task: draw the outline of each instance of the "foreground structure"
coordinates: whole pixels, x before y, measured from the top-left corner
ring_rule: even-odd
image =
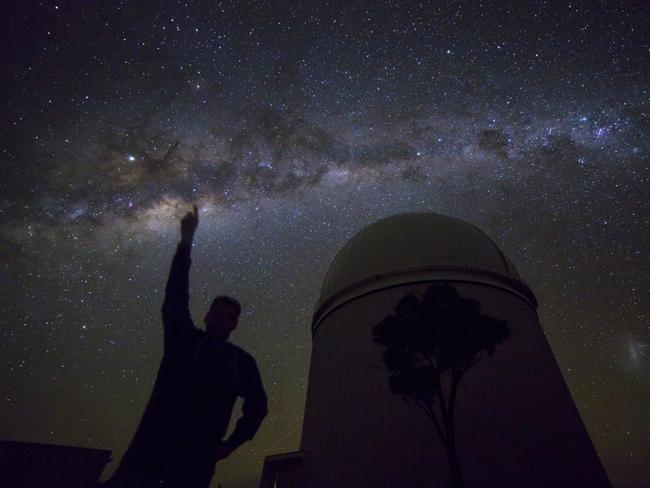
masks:
[[[400,298],[409,293],[421,295],[430,283],[450,283],[461,296],[479,301],[483,312],[508,323],[511,335],[490,357],[485,357],[467,372],[459,388],[455,425],[458,457],[466,487],[487,486],[567,487],[572,486],[610,487],[609,480],[595,451],[538,320],[536,298],[508,258],[485,233],[467,222],[434,213],[416,213],[393,216],[379,221],[360,231],[339,251],[325,276],[312,324],[313,347],[300,451],[266,457],[260,488],[403,487],[453,487],[445,449],[430,419],[412,402],[405,402],[390,390],[381,348],[373,339],[372,328],[393,311]]]
[[[50,488],[95,488],[104,467],[110,460],[111,451],[105,450],[37,443],[10,441],[0,441],[0,485],[4,488],[23,488],[27,487]]]

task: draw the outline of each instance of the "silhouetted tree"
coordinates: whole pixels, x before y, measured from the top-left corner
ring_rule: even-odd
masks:
[[[506,322],[480,313],[481,305],[478,301],[461,297],[453,286],[446,284],[432,284],[426,289],[422,299],[411,293],[401,298],[395,308],[395,313],[387,316],[373,328],[374,340],[386,347],[383,358],[389,373],[389,385],[392,392],[400,395],[406,400],[414,400],[432,421],[446,449],[453,482],[456,488],[464,487],[456,451],[454,417],[459,385],[463,376],[480,358],[485,351],[491,357],[497,344],[501,343],[511,334]]]

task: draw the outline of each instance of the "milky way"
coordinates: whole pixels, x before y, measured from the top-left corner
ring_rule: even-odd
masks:
[[[481,227],[508,253],[539,298],[541,322],[586,425],[615,486],[641,486],[650,475],[643,457],[650,449],[649,313],[650,221],[649,11],[636,3],[456,2],[447,6],[400,2],[367,8],[340,4],[302,6],[256,3],[185,5],[117,1],[100,5],[72,2],[42,4],[25,2],[3,9],[0,204],[1,300],[2,312],[0,438],[112,449],[117,460],[134,432],[153,383],[162,351],[160,304],[171,258],[180,235],[178,220],[195,202],[201,209],[190,278],[192,311],[197,326],[214,295],[227,292],[241,300],[244,315],[232,339],[256,356],[269,397],[269,415],[255,439],[218,467],[214,482],[229,487],[256,486],[264,455],[298,448],[310,353],[309,325],[322,277],[337,250],[358,230],[381,217],[407,211],[434,211],[460,217]]]

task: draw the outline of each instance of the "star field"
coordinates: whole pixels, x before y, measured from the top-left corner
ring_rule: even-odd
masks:
[[[201,210],[190,270],[191,311],[198,327],[213,297],[224,292],[240,299],[243,309],[239,327],[230,339],[255,355],[269,399],[269,414],[255,438],[218,466],[213,484],[231,488],[257,486],[264,456],[299,447],[311,346],[309,325],[323,275],[337,250],[360,229],[379,218],[406,211],[435,211],[468,220],[486,231],[512,259],[539,299],[540,320],[575,401],[614,486],[644,487],[650,475],[644,452],[650,452],[650,286],[647,278],[650,250],[650,12],[642,2],[604,1],[598,2],[384,2],[380,4],[265,2],[16,2],[2,9],[0,144],[0,333],[0,438],[112,449],[115,466],[135,430],[151,390],[162,352],[161,306],[169,265],[180,236],[179,219],[195,202]]]

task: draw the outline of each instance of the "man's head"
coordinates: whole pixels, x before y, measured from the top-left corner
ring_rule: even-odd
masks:
[[[241,309],[239,302],[235,299],[228,296],[222,295],[216,297],[213,301],[209,310],[205,315],[204,320],[206,327],[206,331],[209,335],[221,337],[227,339],[231,332],[236,328],[238,319]]]

